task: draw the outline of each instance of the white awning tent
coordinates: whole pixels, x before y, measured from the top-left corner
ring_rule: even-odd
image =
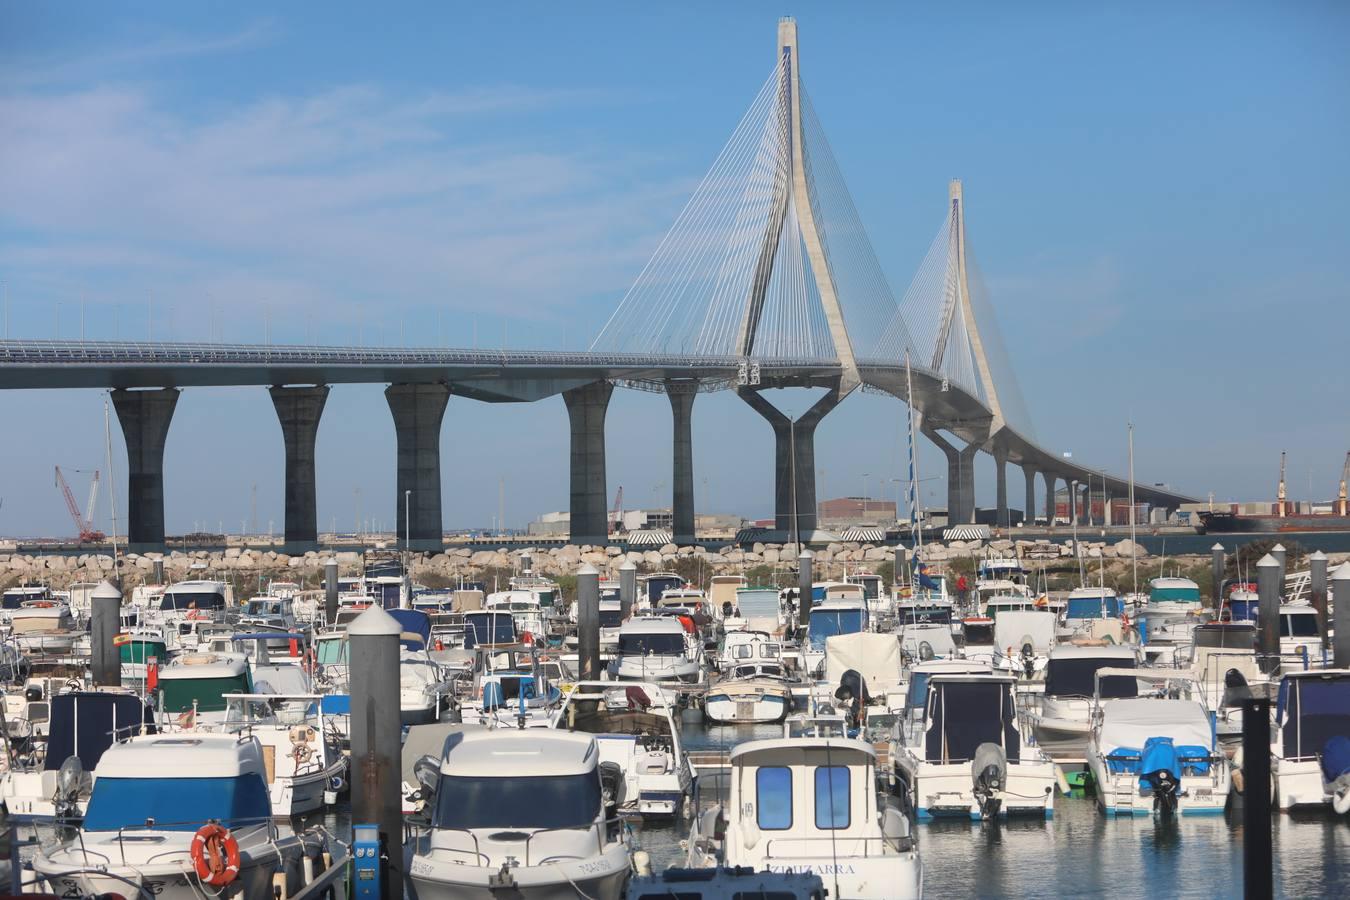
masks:
[[[996,647],[1011,648],[1014,654],[1020,651],[1023,645],[1030,642],[1035,652],[1048,652],[1056,643],[1056,614],[1050,611],[1016,610],[999,611],[995,616],[994,637]]]
[[[844,542],[852,542],[879,544],[885,541],[885,532],[883,528],[872,526],[853,526],[848,528],[839,535],[840,540]]]
[[[627,536],[627,543],[631,546],[663,546],[673,543],[672,531],[653,529],[651,530],[641,530],[630,532]]]
[[[958,540],[963,541],[970,541],[974,540],[983,541],[989,540],[991,536],[991,531],[988,525],[960,525],[947,528],[943,531],[943,541],[950,541]]]
[[[826,683],[837,686],[845,672],[851,669],[857,671],[863,678],[868,691],[872,696],[880,697],[899,688],[901,667],[900,645],[894,634],[862,632],[828,637],[826,641]]]
[[[1102,706],[1103,716],[1098,746],[1107,753],[1123,748],[1141,750],[1150,737],[1171,737],[1175,746],[1188,746],[1212,747],[1212,735],[1209,719],[1202,704],[1193,700],[1176,700],[1152,698],[1128,698],[1106,701]]]

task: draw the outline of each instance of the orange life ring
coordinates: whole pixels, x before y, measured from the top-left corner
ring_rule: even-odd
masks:
[[[216,887],[226,887],[238,877],[240,866],[239,844],[229,830],[218,824],[208,824],[201,827],[195,834],[191,849],[191,856],[197,876],[203,883]]]

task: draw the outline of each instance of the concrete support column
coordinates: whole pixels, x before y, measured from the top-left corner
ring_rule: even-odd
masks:
[[[692,433],[692,408],[697,392],[697,382],[667,381],[665,387],[672,408],[673,418],[673,463],[672,496],[673,541],[678,545],[688,545],[694,543],[696,537],[695,518],[695,494],[693,468]]]
[[[571,431],[570,470],[570,541],[574,544],[606,545],[608,539],[608,519],[606,490],[605,421],[608,403],[613,391],[613,385],[602,381],[565,391],[562,395],[568,411]]]
[[[130,552],[165,551],[165,541],[163,474],[163,455],[168,430],[180,391],[174,388],[150,390],[115,389],[111,392],[112,400],[125,439],[128,463],[128,543],[126,550]]]
[[[301,554],[318,548],[315,473],[315,446],[320,417],[329,392],[328,385],[309,387],[272,386],[269,390],[282,430],[285,449],[285,553]]]
[[[1273,674],[1279,670],[1280,637],[1279,630],[1280,584],[1279,563],[1271,554],[1267,554],[1257,564],[1258,588],[1258,625],[1260,668],[1264,673]]]
[[[1086,522],[1080,521],[1080,524],[1084,524],[1091,526],[1093,523],[1090,486],[1086,485],[1083,488],[1082,502],[1083,518]]]
[[[1033,468],[1023,467],[1025,488],[1024,525],[1029,526],[1034,526],[1036,517],[1036,481],[1037,473]]]
[[[1079,499],[1078,483],[1072,479],[1068,481],[1068,495],[1069,525],[1076,526],[1079,521]]]
[[[1310,584],[1310,602],[1317,614],[1318,626],[1324,649],[1328,644],[1327,598],[1328,586],[1328,559],[1322,551],[1318,550],[1309,556]]]
[[[1007,493],[1007,474],[1006,470],[1007,458],[1005,453],[994,451],[994,457],[996,480],[996,516],[995,523],[997,527],[1010,527]]]
[[[958,449],[935,430],[926,429],[922,432],[943,452],[947,459],[948,524],[971,524],[974,518],[974,457],[979,448],[973,443]]]
[[[1055,528],[1057,513],[1057,502],[1056,491],[1057,477],[1049,472],[1044,472],[1045,486],[1045,504],[1047,523],[1047,528],[1051,529]]]
[[[817,527],[817,515],[814,451],[814,432],[817,425],[840,401],[837,392],[831,391],[823,396],[795,421],[777,409],[756,391],[744,390],[737,394],[772,425],[775,437],[775,528],[788,533],[799,530],[804,542]]]
[[[385,393],[394,421],[397,440],[397,513],[396,530],[401,533],[406,529],[405,540],[409,550],[439,552],[444,547],[441,501],[440,452],[441,425],[451,391],[447,385],[436,383],[396,384],[387,387]]]

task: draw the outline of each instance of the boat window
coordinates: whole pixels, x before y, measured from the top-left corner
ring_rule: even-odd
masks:
[[[1093,696],[1095,685],[1095,672],[1101,668],[1135,668],[1134,660],[1115,658],[1051,658],[1047,664],[1045,690],[1046,696],[1067,697],[1072,696],[1089,698]],[[1137,679],[1121,676],[1108,676],[1101,679],[1100,687],[1102,699],[1137,697]]]
[[[220,609],[225,608],[225,599],[222,593],[192,591],[174,592],[169,591],[162,595],[160,606],[161,610],[197,609],[201,610]]]
[[[257,773],[231,777],[158,778],[152,777],[129,778],[105,776],[96,779],[83,824],[85,831],[112,831],[147,827],[147,820],[154,820],[154,830],[195,831],[208,819],[219,819],[227,828],[270,820],[271,808],[268,788]]]
[[[849,795],[850,775],[849,768],[842,766],[820,766],[815,769],[815,824],[818,829],[827,830],[846,829],[850,823],[850,799]]]
[[[247,674],[243,673],[234,676],[214,678],[164,678],[162,672],[159,688],[163,698],[163,708],[169,713],[179,713],[193,709],[194,701],[199,712],[224,711],[227,704],[222,695],[229,693],[250,693]]]
[[[1154,586],[1150,593],[1150,602],[1168,601],[1173,602],[1201,602],[1200,592],[1197,586],[1158,587]]]
[[[922,624],[951,624],[951,609],[944,607],[911,607],[903,610],[903,624],[917,625]]]
[[[491,643],[514,643],[516,639],[514,620],[508,613],[479,613],[465,616],[466,631],[465,648],[470,649],[480,644]]]
[[[752,649],[749,645],[743,644],[733,647],[733,658],[738,659],[746,659],[752,657]]]
[[[1120,616],[1121,612],[1120,598],[1113,596],[1104,598],[1100,597],[1089,597],[1069,598],[1066,613],[1066,619],[1082,619],[1115,618]]]
[[[601,628],[612,628],[620,626],[623,620],[623,611],[620,609],[601,609],[599,612],[599,623]]]
[[[992,644],[994,640],[993,627],[992,623],[972,623],[966,622],[963,627],[966,645],[979,645]]]
[[[1316,614],[1301,613],[1301,614],[1282,615],[1280,619],[1281,623],[1280,631],[1281,637],[1319,637],[1320,633],[1317,622]]]
[[[792,779],[791,770],[786,767],[761,767],[756,770],[756,802],[758,827],[763,830],[786,830],[792,827]]]
[[[659,655],[682,655],[686,649],[683,634],[668,633],[635,633],[619,634],[618,649],[621,654],[636,655],[654,654]]]
[[[453,829],[500,828],[561,829],[592,827],[601,810],[601,786],[597,772],[590,772],[572,775],[538,777],[442,775],[436,794],[435,827]]]
[[[857,609],[846,609],[844,610],[813,610],[810,615],[808,630],[811,646],[815,649],[823,649],[827,638],[832,636],[862,632],[862,611]]]
[[[330,640],[317,641],[316,649],[317,661],[321,665],[348,664],[349,644],[344,640]]]

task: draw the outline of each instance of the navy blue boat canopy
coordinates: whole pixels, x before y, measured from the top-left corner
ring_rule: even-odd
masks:
[[[44,767],[47,771],[57,770],[68,757],[77,755],[86,771],[94,770],[103,753],[115,742],[114,735],[123,739],[138,733],[143,726],[146,733],[155,733],[153,710],[136,695],[93,692],[57,694],[51,698],[48,739]]]

